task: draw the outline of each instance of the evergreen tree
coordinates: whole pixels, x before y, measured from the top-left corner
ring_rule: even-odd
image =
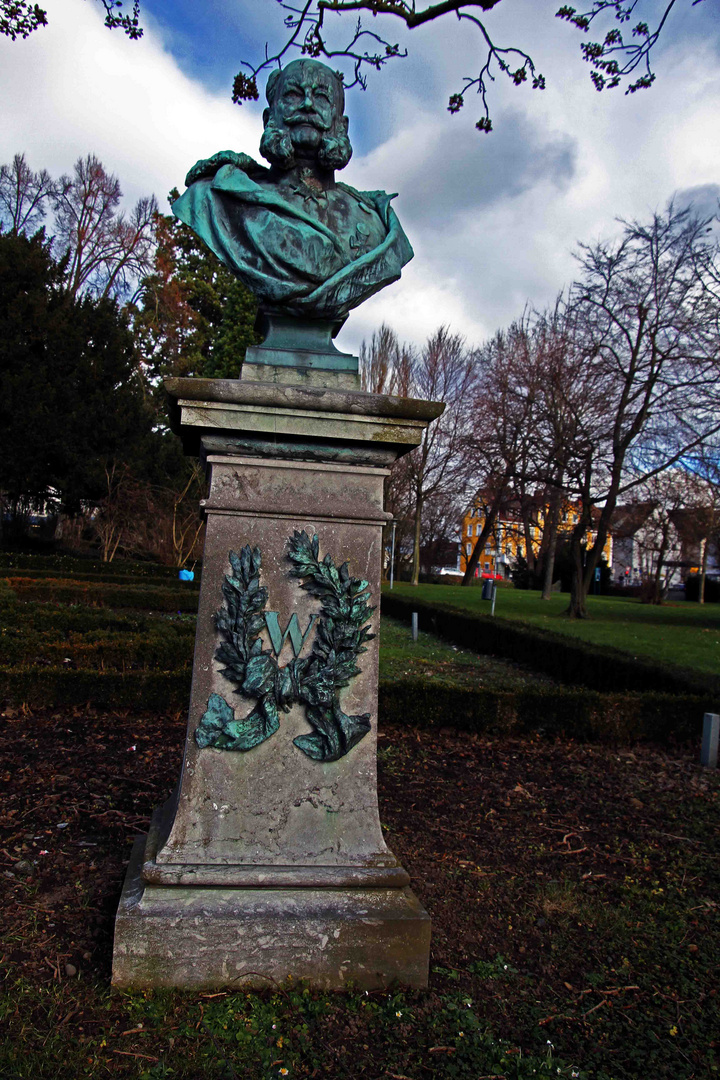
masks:
[[[30,239],[22,235],[0,234],[0,488],[13,516],[22,516],[31,506],[53,504],[75,513],[83,502],[101,498],[106,484],[106,467],[115,458],[140,465],[149,452],[155,418],[145,399],[131,332],[126,317],[113,299],[74,298],[63,286],[65,266],[54,262],[42,230]]]
[[[134,325],[142,355],[151,379],[173,376],[190,376],[214,378],[238,378],[247,347],[260,340],[254,329],[257,306],[253,296],[212,253],[190,228],[169,215],[158,215],[155,220],[156,250],[154,271],[142,281],[140,305],[134,311]],[[171,202],[179,194],[174,190],[170,195]]]

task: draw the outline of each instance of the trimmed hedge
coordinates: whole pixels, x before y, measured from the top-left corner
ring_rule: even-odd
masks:
[[[440,694],[430,679],[381,680],[379,690],[379,723],[383,724],[411,725],[423,728],[438,726],[486,734],[525,734],[532,732],[554,736],[568,736],[578,740],[626,744],[642,740],[662,742],[698,739],[707,705],[701,697],[655,694],[613,695],[573,688],[556,688],[511,692],[445,687]],[[91,705],[106,708],[127,708],[141,712],[185,710],[189,704],[191,675],[188,669],[169,672],[137,672],[125,673],[35,667],[10,669],[0,668],[0,699],[35,706]]]
[[[104,672],[58,668],[27,667],[9,669],[0,667],[0,700],[4,699],[16,704],[27,704],[32,707],[79,705],[89,704],[109,709],[126,708],[142,711],[170,711],[187,708],[190,696],[191,673],[188,669],[172,672]]]
[[[432,605],[419,601],[383,594],[381,604],[382,613],[409,623],[413,612],[417,612],[420,628],[464,648],[509,659],[547,675],[562,683],[607,693],[638,693],[680,695],[706,700],[715,712],[720,708],[720,679],[704,673],[667,665],[660,667],[643,658],[635,658],[620,650],[590,644],[559,634],[504,619],[464,612],[446,605]]]
[[[581,688],[535,688],[516,692],[444,687],[440,693],[431,680],[409,679],[380,681],[379,709],[380,721],[407,725],[409,715],[413,725],[421,728],[439,726],[486,734],[524,734],[535,732],[548,736],[562,736],[584,741],[624,744],[646,741],[665,743],[700,738],[703,713],[709,709],[708,701],[699,696],[662,694],[606,694]]]
[[[448,727],[486,734],[539,732],[588,740],[630,743],[640,740],[666,741],[698,738],[705,711],[717,711],[719,680],[689,672],[660,669],[611,649],[601,649],[535,628],[387,595],[382,598],[383,612],[409,622],[411,612],[417,610],[421,627],[466,648],[508,657],[571,685],[506,691],[442,684],[431,678],[381,679],[379,699],[380,723]],[[51,603],[20,604],[0,578],[0,699],[37,706],[90,704],[104,708],[127,708],[139,711],[186,710],[189,701],[194,622],[146,615],[118,615],[93,608],[67,609]],[[157,595],[174,598],[169,610],[176,610],[177,591],[138,587],[134,589],[106,584],[88,586],[94,601],[99,593],[114,607],[131,593],[133,603],[160,609]],[[48,582],[37,586],[48,601]],[[67,656],[76,666],[60,666]],[[58,590],[70,584],[60,580]]]
[[[25,552],[0,551],[0,569],[20,569],[53,572],[62,571],[63,573],[84,575],[88,573],[99,575],[104,578],[112,575],[136,578],[157,577],[177,580],[178,568],[156,563],[116,559],[109,563],[104,563],[92,554],[86,557],[56,554],[51,555]],[[197,579],[200,568],[196,563],[195,570]]]
[[[194,632],[195,612],[145,612],[141,610],[114,611],[108,608],[89,607],[78,604],[69,606],[32,601],[20,602],[0,577],[0,627],[14,634],[51,634],[54,640],[58,635],[75,633],[86,634],[91,632],[100,633],[115,631],[130,633],[149,633],[168,624],[181,626],[186,633]]]
[[[125,584],[141,587],[158,587],[162,588],[181,587],[186,590],[199,589],[198,574],[192,582],[184,582],[180,587],[177,569],[172,575],[151,574],[142,575],[140,582],[136,574],[115,572],[97,573],[96,564],[90,564],[91,568],[85,571],[75,571],[62,567],[63,580],[77,582]],[[0,568],[0,574],[10,575],[14,578],[41,580],[58,578],[58,569]]]
[[[40,581],[34,578],[6,577],[5,581],[20,600],[26,600],[118,608],[131,608],[143,610],[193,612],[197,611],[199,593],[198,589],[162,588],[142,585],[138,586],[76,581],[65,579],[51,578]]]
[[[43,633],[6,631],[3,626],[0,636],[0,664],[7,667],[21,667],[28,665],[55,667],[70,665],[83,670],[109,670],[122,672],[140,669],[166,671],[191,667],[193,657],[194,635],[191,628],[169,624],[145,634],[92,631],[86,634],[73,633],[58,639],[50,630]]]

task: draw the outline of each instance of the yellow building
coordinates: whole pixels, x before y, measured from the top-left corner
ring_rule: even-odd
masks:
[[[492,533],[487,538],[478,566],[478,576],[491,575],[507,577],[518,558],[526,558],[527,539],[519,501],[511,500],[501,508]],[[459,571],[464,573],[477,538],[481,535],[485,520],[485,509],[481,501],[475,501],[462,519]],[[529,539],[534,557],[538,555],[546,519],[550,512],[550,505],[537,499],[530,511]],[[567,501],[561,509],[558,529],[559,537],[570,532],[578,521],[579,507]],[[608,565],[612,565],[612,537],[609,536],[603,548],[603,555]],[[595,540],[595,534],[588,529],[586,543],[589,548]]]

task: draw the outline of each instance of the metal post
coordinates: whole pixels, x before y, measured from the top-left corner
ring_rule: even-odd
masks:
[[[494,616],[497,588],[496,582],[494,582],[493,585],[492,598],[491,615]]]
[[[702,766],[713,768],[717,768],[718,760],[718,747],[720,732],[720,715],[709,713],[704,714],[702,744],[700,762]]]
[[[412,636],[413,642],[417,642],[418,638],[418,613],[413,612],[411,616],[411,622]]]
[[[392,591],[394,584],[394,570],[395,548],[395,539],[396,521],[393,519],[392,524],[391,559],[390,574],[390,588]]]

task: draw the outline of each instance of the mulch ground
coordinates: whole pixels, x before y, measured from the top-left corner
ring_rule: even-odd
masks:
[[[550,1040],[567,1058],[613,1071],[613,1076],[715,1077],[715,1040],[720,1040],[716,973],[720,955],[717,831],[720,820],[719,776],[696,766],[696,748],[620,750],[533,738],[489,740],[445,730],[418,732],[395,728],[380,732],[380,806],[387,842],[401,859],[433,921],[431,993],[466,989],[493,1030],[523,1047]],[[71,979],[109,982],[114,915],[132,842],[177,780],[185,731],[184,716],[137,716],[80,709],[36,711],[0,707],[1,764],[0,871],[4,895],[0,920],[0,962],[4,978],[58,985]],[[658,1065],[645,1069],[656,1042]]]

